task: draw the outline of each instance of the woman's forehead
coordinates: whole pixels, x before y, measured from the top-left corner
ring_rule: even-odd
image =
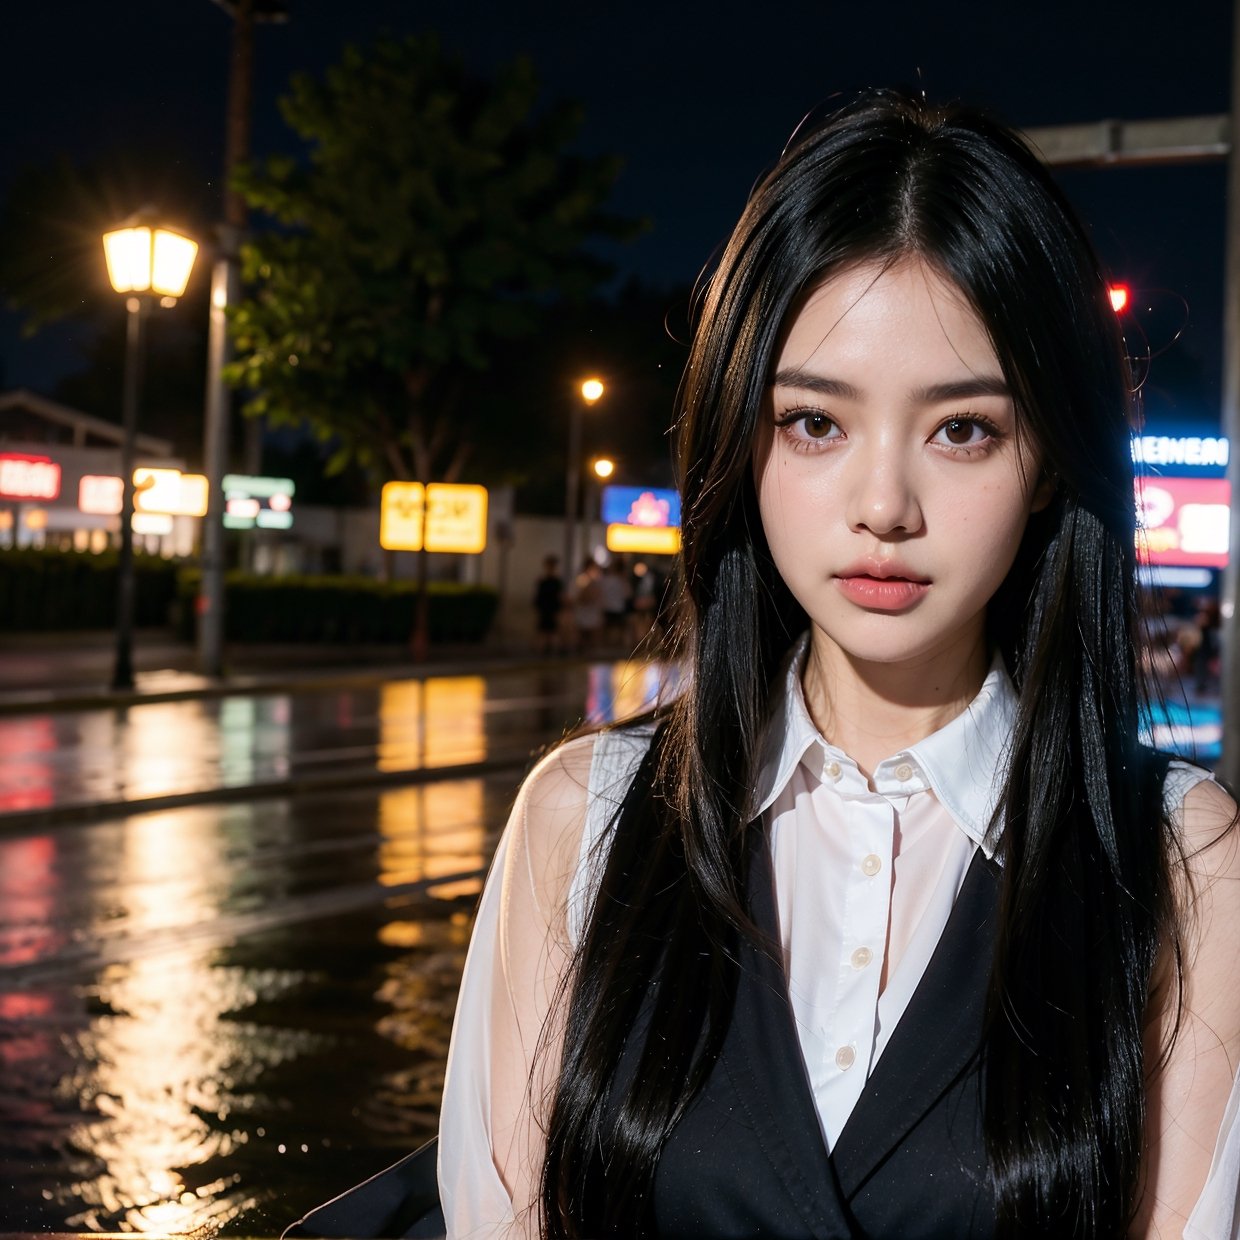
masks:
[[[925,260],[915,256],[891,262],[863,261],[845,267],[805,292],[791,309],[776,352],[774,372],[805,371],[811,374],[824,367],[885,367],[945,370],[964,368],[969,374],[1001,374],[1002,369],[987,329],[961,289]]]

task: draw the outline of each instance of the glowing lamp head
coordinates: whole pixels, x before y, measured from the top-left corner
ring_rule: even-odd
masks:
[[[119,293],[150,293],[162,298],[179,298],[184,294],[198,250],[197,242],[166,229],[144,225],[137,225],[114,230],[104,235],[103,242],[109,277],[114,290]]]
[[[592,377],[583,382],[580,389],[582,396],[588,404],[594,404],[604,393],[605,389],[603,383],[597,378]]]
[[[615,462],[608,458],[602,457],[594,460],[592,464],[593,471],[597,478],[602,479],[610,478],[615,473]]]
[[[1124,284],[1109,286],[1109,296],[1112,309],[1118,314],[1123,313],[1128,306],[1130,297],[1129,288]]]

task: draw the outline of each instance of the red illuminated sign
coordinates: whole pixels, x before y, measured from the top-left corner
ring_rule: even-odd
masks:
[[[0,453],[0,498],[23,500],[53,500],[59,496],[61,481],[61,467],[48,457],[17,454]]]
[[[1226,479],[1146,477],[1135,480],[1138,514],[1137,551],[1140,562],[1158,565],[1181,566],[1224,567],[1228,560],[1229,526],[1229,488]]]

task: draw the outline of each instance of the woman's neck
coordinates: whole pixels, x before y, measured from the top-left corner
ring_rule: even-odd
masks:
[[[852,658],[819,630],[814,628],[802,681],[806,703],[813,721],[825,738],[850,756],[868,777],[882,760],[937,731],[962,712],[976,696],[989,669],[990,658],[981,635],[903,663],[873,663]]]

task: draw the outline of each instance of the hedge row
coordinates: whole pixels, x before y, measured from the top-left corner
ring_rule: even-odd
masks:
[[[27,549],[0,549],[0,631],[74,631],[111,628],[115,623],[117,584],[117,555],[113,552],[100,554]],[[167,626],[173,614],[178,590],[178,569],[174,563],[155,557],[135,554],[135,623],[142,627]]]
[[[415,586],[408,582],[385,583],[365,578],[326,577],[272,578],[233,573],[226,578],[226,638],[233,641],[256,642],[407,643],[413,630],[416,600]],[[432,581],[428,587],[428,628],[431,642],[480,642],[485,638],[498,608],[498,593],[492,589]],[[198,572],[187,570],[181,574],[182,634],[192,637],[195,613],[193,602],[198,590]]]
[[[270,578],[231,572],[226,579],[226,639],[247,642],[405,643],[412,634],[416,601],[415,585],[409,582],[384,583],[365,578],[322,577]],[[117,588],[115,553],[96,554],[24,549],[0,551],[0,631],[76,631],[114,627]],[[194,637],[199,572],[159,558],[135,556],[136,624],[144,628],[174,624],[185,639]],[[431,642],[478,642],[485,638],[498,608],[498,595],[493,589],[434,582],[428,586],[428,622]]]

